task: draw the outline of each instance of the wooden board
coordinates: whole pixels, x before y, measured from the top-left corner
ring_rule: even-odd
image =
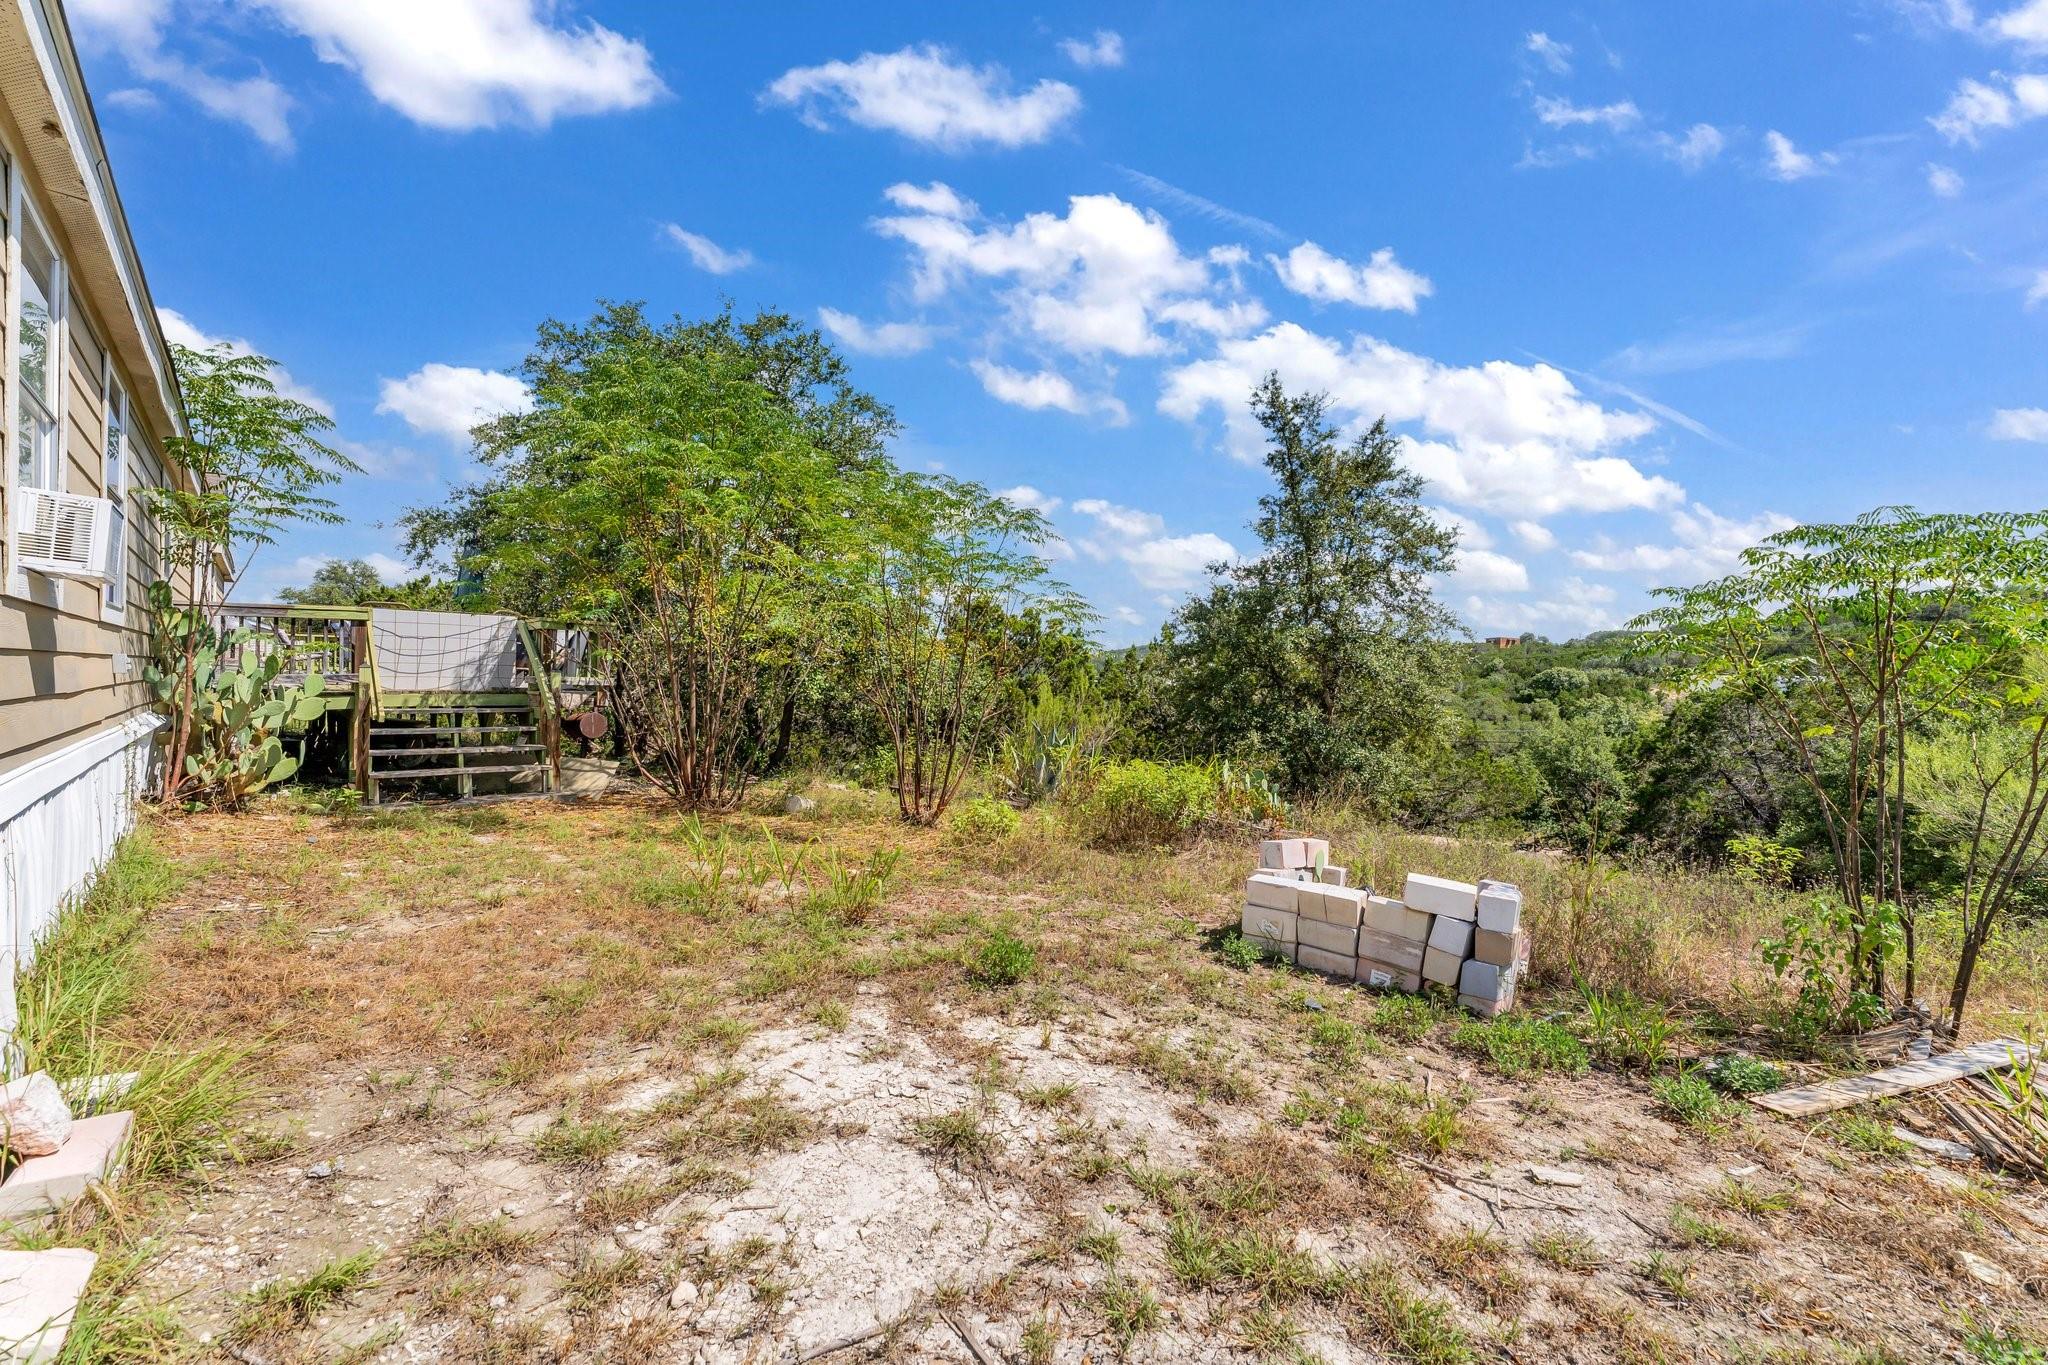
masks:
[[[1875,1099],[1921,1090],[2030,1059],[2029,1047],[2015,1039],[2000,1039],[1971,1046],[1922,1061],[1911,1062],[1859,1076],[1753,1096],[1753,1102],[1764,1108],[1796,1118],[1824,1113]]]

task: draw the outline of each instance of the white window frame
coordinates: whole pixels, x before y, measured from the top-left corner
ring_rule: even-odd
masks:
[[[116,373],[111,352],[103,354],[103,379],[104,409],[102,433],[103,466],[102,495],[112,504],[108,535],[107,578],[101,589],[102,619],[117,624],[125,622],[127,605],[129,498],[131,482],[132,414],[127,392]]]
[[[67,265],[43,214],[34,206],[19,171],[21,160],[8,149],[6,158],[8,171],[6,255],[9,290],[4,366],[4,433],[0,433],[0,456],[4,458],[9,514],[6,595],[60,608],[60,581],[22,568],[12,550],[11,522],[19,478],[21,318],[23,269],[22,236],[24,222],[31,220],[51,250],[52,265],[48,374],[55,391],[51,461],[55,487],[62,490],[67,459],[65,405],[69,357],[68,327],[69,289]]]

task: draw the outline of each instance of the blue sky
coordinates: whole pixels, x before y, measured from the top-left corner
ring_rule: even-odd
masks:
[[[644,299],[657,314],[778,306],[830,330],[905,424],[899,461],[977,480],[1049,509],[1063,574],[1096,602],[1109,643],[1148,638],[1209,562],[1254,548],[1246,524],[1266,483],[1242,400],[1264,370],[1329,392],[1347,423],[1387,415],[1465,547],[1441,593],[1473,630],[1570,636],[1625,620],[1653,585],[1718,575],[1759,534],[1892,502],[1963,511],[2048,504],[2048,0],[1883,0],[1695,5],[1292,4],[1258,14],[1233,4],[697,7],[586,0],[69,0],[120,188],[171,335],[247,344],[279,359],[371,471],[342,490],[347,525],[307,530],[254,562],[245,597],[301,580],[322,555],[396,556],[395,516],[475,474],[461,432],[479,414],[524,401],[513,371],[544,317],[585,317],[599,298]]]

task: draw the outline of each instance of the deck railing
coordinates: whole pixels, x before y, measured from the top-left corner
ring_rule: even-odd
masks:
[[[327,692],[352,690],[360,663],[357,657],[357,627],[369,619],[369,609],[322,606],[303,607],[287,604],[230,603],[219,609],[217,624],[223,636],[242,629],[252,633],[242,646],[245,660],[255,662],[281,651],[286,657],[279,679],[295,684],[316,670],[323,678]]]

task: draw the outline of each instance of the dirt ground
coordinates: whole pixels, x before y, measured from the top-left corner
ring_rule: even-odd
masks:
[[[248,1040],[260,1091],[241,1158],[158,1192],[158,1255],[141,1286],[209,1350],[261,1365],[298,1361],[1225,1361],[1999,1360],[1988,1343],[2048,1327],[2048,1202],[2038,1188],[1871,1139],[1871,1126],[1786,1122],[1743,1107],[1697,1127],[1664,1116],[1643,1077],[1609,1068],[1508,1076],[1455,1035],[1455,1014],[1388,1010],[1376,994],[1271,965],[1237,966],[1218,950],[1250,852],[1237,845],[1122,857],[1079,848],[1042,829],[986,844],[901,829],[853,793],[832,793],[808,819],[758,813],[699,824],[630,799],[336,817],[284,811],[165,820],[152,837],[191,876],[153,922],[154,985],[141,1024]],[[365,1252],[367,1261],[299,1315],[252,1313],[252,1304]],[[1022,974],[991,969],[985,949],[1000,934],[1034,950]],[[859,890],[863,872],[887,873],[879,904]],[[1535,997],[1524,1011],[1568,1011],[1571,999]]]

